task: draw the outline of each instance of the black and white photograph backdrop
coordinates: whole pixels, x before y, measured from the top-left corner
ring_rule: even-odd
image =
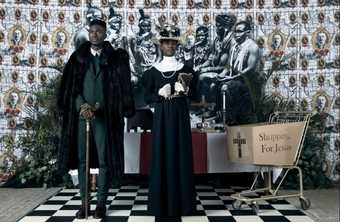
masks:
[[[209,127],[213,128],[224,120],[231,124],[252,122],[261,120],[258,113],[248,119],[235,118],[240,113],[265,107],[266,99],[280,104],[284,103],[289,109],[309,111],[322,117],[326,122],[325,128],[332,130],[322,132],[328,147],[323,152],[323,174],[333,182],[339,182],[340,176],[339,140],[337,136],[340,124],[339,110],[340,106],[339,86],[340,82],[340,36],[339,31],[340,13],[338,0],[168,0],[28,0],[0,0],[0,137],[15,142],[32,127],[26,119],[33,114],[29,112],[41,104],[36,92],[49,85],[60,75],[64,65],[74,50],[83,42],[87,40],[89,22],[96,18],[104,19],[108,24],[107,39],[114,48],[123,48],[128,51],[130,57],[131,79],[134,89],[136,107],[140,109],[145,108],[141,79],[144,72],[161,59],[158,40],[158,31],[163,24],[170,24],[179,27],[181,32],[181,39],[175,57],[193,68],[199,78],[199,102],[191,110],[192,127]],[[9,148],[4,141],[0,143],[0,183],[6,181],[14,172],[22,159],[29,158],[25,149],[16,146]],[[230,81],[230,77],[250,73],[247,84],[251,86],[251,94],[241,98],[233,96],[235,92],[242,89],[246,83]],[[222,93],[227,94],[227,99],[223,100]],[[227,115],[223,116],[223,111],[227,111]]]

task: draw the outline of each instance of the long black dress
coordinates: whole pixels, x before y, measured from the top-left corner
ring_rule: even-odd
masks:
[[[155,111],[153,120],[152,141],[152,160],[149,185],[148,211],[153,215],[162,217],[188,215],[194,212],[196,207],[195,202],[195,192],[193,176],[193,167],[192,148],[190,118],[188,108],[188,97],[182,97],[170,99],[165,99],[158,95],[158,90],[166,84],[170,83],[172,87],[172,91],[174,91],[174,85],[180,72],[195,74],[191,68],[184,66],[181,70],[177,70],[172,77],[173,72],[165,72],[163,74],[154,67],[144,73],[143,80],[143,84],[145,88],[145,102],[148,104],[154,104]],[[196,77],[194,76],[188,95],[189,97],[193,98],[195,94]]]

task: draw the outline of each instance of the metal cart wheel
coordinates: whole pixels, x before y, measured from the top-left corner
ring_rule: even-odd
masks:
[[[299,200],[300,200],[300,204],[302,209],[305,210],[309,209],[311,205],[311,201],[307,198],[303,197],[300,197]]]
[[[234,200],[232,203],[232,208],[236,210],[239,210],[241,207],[243,203],[242,201],[238,200]]]
[[[253,211],[257,214],[258,214],[259,210],[259,206],[256,201],[255,201],[251,203],[250,206]]]

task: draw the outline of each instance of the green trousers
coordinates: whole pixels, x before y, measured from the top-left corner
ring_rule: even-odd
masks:
[[[107,144],[107,132],[105,122],[103,118],[97,118],[97,117],[91,121],[91,132],[93,135],[89,136],[94,139],[98,156],[99,169],[99,173],[97,181],[97,200],[105,202],[108,194],[108,172],[106,154]],[[82,200],[85,198],[85,186],[86,164],[86,123],[84,119],[80,118],[79,122],[78,131],[78,175],[80,191],[80,195]]]

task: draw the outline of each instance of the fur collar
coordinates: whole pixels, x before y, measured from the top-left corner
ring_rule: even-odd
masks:
[[[86,41],[77,49],[76,54],[76,58],[78,62],[84,64],[88,62],[90,60],[91,56],[90,48],[91,44],[89,41]],[[111,61],[116,61],[111,59],[111,58],[115,56],[115,51],[111,45],[108,41],[104,41],[103,47],[100,58],[100,63],[104,65],[108,65],[108,62]]]

